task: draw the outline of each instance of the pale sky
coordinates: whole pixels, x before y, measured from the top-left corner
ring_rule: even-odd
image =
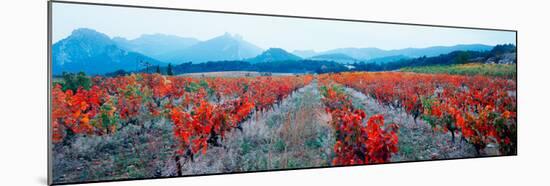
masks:
[[[54,43],[70,35],[73,30],[79,28],[90,28],[106,34],[111,37],[118,36],[133,39],[143,34],[151,34],[160,33],[195,38],[204,41],[223,34],[227,32],[241,35],[243,39],[265,49],[275,47],[284,49],[288,51],[299,50],[314,50],[318,52],[337,48],[354,47],[358,48],[373,47],[384,49],[419,48],[434,46],[449,46],[459,44],[481,44],[492,45],[510,43],[515,44],[515,32],[449,28],[371,23],[322,20],[227,14],[153,9],[102,6],[56,3],[54,1],[52,9],[52,38]]]

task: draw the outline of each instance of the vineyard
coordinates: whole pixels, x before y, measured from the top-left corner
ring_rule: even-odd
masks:
[[[504,78],[515,79],[517,66],[516,64],[488,64],[472,63],[467,64],[443,65],[435,66],[413,67],[406,67],[401,69],[401,71],[409,72],[422,73],[436,73],[441,74],[464,75],[480,75],[498,77]]]
[[[354,89],[373,98],[380,104],[395,109],[402,109],[411,116],[416,124],[418,118],[429,124],[434,131],[452,134],[451,142],[455,142],[456,134],[461,134],[461,139],[473,145],[479,156],[488,144],[493,144],[497,145],[501,154],[516,154],[517,133],[516,115],[517,101],[515,96],[516,84],[513,80],[491,78],[480,76],[432,75],[408,73],[397,73],[385,72],[383,73],[349,73],[342,75],[336,75],[327,77],[337,82]]]
[[[213,173],[362,164],[374,164],[390,162],[517,154],[516,81],[488,76],[469,76],[442,74],[426,74],[403,72],[348,72],[333,74],[237,77],[166,76],[157,74],[135,74],[116,77],[91,76],[86,84],[75,85],[67,80],[56,82],[52,89],[52,111],[51,120],[54,157],[54,178],[60,182],[71,180],[91,181],[105,179],[141,178]]]

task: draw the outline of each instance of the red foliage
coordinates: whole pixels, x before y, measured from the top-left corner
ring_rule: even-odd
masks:
[[[475,146],[478,151],[483,150],[488,143],[497,143],[500,148],[501,154],[516,154],[516,135],[517,121],[515,117],[517,100],[513,95],[516,89],[516,82],[511,80],[479,76],[464,76],[441,74],[424,74],[393,72],[381,72],[377,73],[346,73],[324,76],[339,83],[350,87],[372,97],[382,104],[395,107],[402,107],[414,117],[420,116],[436,130],[453,133],[453,142],[455,133],[461,133],[464,138]]]
[[[358,164],[381,163],[389,161],[392,154],[398,152],[398,137],[396,133],[397,124],[388,124],[388,129],[383,129],[384,125],[384,119],[382,115],[374,115],[369,118],[365,125],[362,121],[368,117],[363,110],[354,108],[348,95],[343,92],[336,91],[326,79],[321,79],[320,81],[324,91],[323,101],[327,111],[332,116],[331,124],[336,131],[336,142],[334,147],[335,157],[332,162],[333,165],[351,165]]]

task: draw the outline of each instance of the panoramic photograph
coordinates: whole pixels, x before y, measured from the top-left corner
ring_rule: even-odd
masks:
[[[357,165],[517,155],[517,60],[515,31],[444,27],[222,13],[213,12],[90,5],[54,2],[51,8],[50,62],[50,158],[51,180],[57,184],[185,176]]]

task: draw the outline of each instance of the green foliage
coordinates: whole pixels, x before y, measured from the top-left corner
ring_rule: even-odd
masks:
[[[277,139],[275,143],[274,144],[274,150],[277,152],[283,152],[285,150],[286,146],[286,145],[285,141],[281,139]]]
[[[191,82],[185,87],[185,91],[188,92],[197,92],[198,90],[202,88],[203,89],[207,92],[209,96],[211,96],[215,94],[215,91],[211,88],[209,87],[208,82],[207,82],[203,79],[198,82],[200,83]]]
[[[207,83],[204,79],[201,79],[200,83],[199,81],[199,86],[203,88],[209,88],[208,81]]]
[[[400,149],[400,153],[406,156],[409,156],[414,154],[415,153],[414,148],[409,145],[405,145],[401,143],[403,142],[401,140],[399,145]]]
[[[188,92],[196,92],[198,91],[200,87],[198,83],[192,82],[191,82],[185,87],[185,91]]]
[[[113,107],[111,103],[106,103],[101,106],[100,109],[99,117],[97,117],[91,120],[91,124],[97,128],[102,129],[107,133],[109,133],[114,132],[111,130],[115,130],[119,127],[117,125],[120,120],[119,115],[115,114],[111,114],[113,113],[115,108]]]
[[[428,123],[432,128],[434,128],[436,127],[435,118],[432,116],[431,115],[432,111],[431,110],[434,100],[433,98],[429,98],[421,97],[421,100],[424,110],[427,111],[427,114],[423,114],[422,117],[422,119]]]
[[[418,67],[409,67],[401,68],[401,71],[409,72],[422,73],[444,74],[461,75],[471,75],[469,76],[478,75],[506,78],[511,79],[516,79],[516,64],[491,64],[469,63],[471,64],[449,65],[441,65]]]
[[[241,148],[242,152],[243,155],[248,153],[252,150],[252,146],[249,142],[245,140],[245,142],[244,140],[241,144]]]
[[[328,89],[327,86],[324,85],[320,87],[320,90],[321,94],[323,97],[327,97],[327,93]]]
[[[343,94],[345,90],[343,89],[345,88],[339,85],[335,84],[332,86],[332,90],[339,94]],[[323,97],[328,97],[328,87],[327,87],[323,85],[323,86],[320,87],[320,91]]]
[[[101,114],[101,117],[103,125],[104,128],[108,128],[116,125],[117,124],[119,115],[112,115],[108,113],[112,113],[114,109],[110,104],[105,104],[103,105],[102,105],[100,110]]]
[[[511,53],[516,52],[516,46],[512,44],[505,44],[501,45],[496,45],[490,52],[490,53],[492,56],[496,56],[501,55],[507,53]]]
[[[69,90],[75,91],[79,89],[77,88],[82,88],[86,90],[90,89],[92,85],[91,79],[87,76],[86,76],[84,72],[80,72],[76,74],[74,73],[70,73],[64,72],[62,76],[62,81],[56,83],[61,84],[63,92],[64,91],[71,89]]]
[[[273,115],[273,116],[266,119],[266,124],[269,128],[273,128],[279,126],[281,122],[282,124],[283,116],[281,115]]]
[[[310,148],[311,149],[317,149],[322,148],[324,140],[323,136],[320,135],[315,138],[309,139],[305,142],[306,147]]]
[[[467,63],[470,58],[470,54],[467,52],[459,52],[454,59],[454,63],[457,64],[463,64]]]
[[[127,85],[125,89],[123,91],[123,95],[127,98],[129,98],[133,96],[136,97],[141,97],[143,94],[138,86],[132,85]]]
[[[333,86],[333,90],[338,93],[340,94],[344,94],[345,89],[343,88],[345,87],[335,84]]]
[[[485,59],[490,56],[488,51],[478,52],[480,51],[455,51],[447,54],[442,54],[438,56],[429,57],[425,56],[409,59],[403,59],[391,62],[384,63],[380,64],[376,63],[368,63],[362,62],[354,64],[356,71],[388,71],[397,70],[401,68],[410,67],[435,66],[433,65],[446,65],[463,64],[468,62],[477,60],[481,59]]]

